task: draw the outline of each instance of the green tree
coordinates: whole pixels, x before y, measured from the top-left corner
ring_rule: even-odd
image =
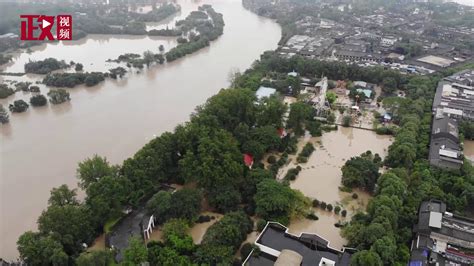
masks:
[[[83,65],[81,63],[77,63],[75,66],[75,71],[82,71],[83,69]]]
[[[220,246],[231,247],[232,250],[235,251],[239,248],[240,244],[245,240],[247,235],[253,228],[253,224],[249,217],[244,213],[240,211],[228,213],[219,221],[212,225],[206,232],[201,243],[205,245]]]
[[[397,247],[396,242],[394,238],[390,236],[385,236],[375,241],[370,250],[378,254],[381,260],[387,265],[393,265],[394,261],[397,257]]]
[[[310,119],[313,113],[312,107],[302,102],[299,102],[291,104],[290,109],[289,118],[288,116],[287,126],[292,129],[293,129],[295,134],[298,135],[302,135],[304,132],[304,126],[306,121]]]
[[[336,101],[337,97],[336,93],[332,92],[333,91],[328,91],[326,94],[326,98],[329,103],[332,104]]]
[[[38,94],[40,95],[35,95],[30,98],[30,104],[35,107],[43,106],[47,104],[47,99],[44,95]]]
[[[109,250],[97,250],[95,251],[85,252],[80,255],[75,261],[77,266],[103,266],[112,265],[114,261],[114,258],[113,253]]]
[[[53,104],[60,104],[70,100],[70,93],[63,89],[51,89],[47,94],[49,98],[49,101]]]
[[[257,192],[254,197],[256,208],[256,214],[258,215],[266,220],[277,220],[288,225],[290,217],[292,217],[301,214],[309,208],[309,200],[305,198],[302,194],[272,179],[263,179],[257,186]]]
[[[170,209],[171,213],[171,217],[176,218],[182,218],[187,220],[191,222],[195,220],[200,212],[201,208],[202,195],[199,190],[190,188],[185,188],[180,190],[179,190],[172,194],[171,198]]]
[[[227,131],[217,129],[205,136],[200,137],[198,146],[196,152],[188,151],[179,163],[183,174],[188,181],[197,180],[199,186],[205,189],[208,193],[208,198],[211,205],[219,210],[224,211],[235,209],[240,201],[240,196],[236,201],[234,195],[234,200],[230,205],[228,199],[224,197],[219,193],[209,193],[215,191],[223,191],[232,192],[236,195],[233,191],[237,192],[238,188],[242,181],[243,170],[242,155],[238,148],[237,142]]]
[[[381,259],[378,255],[378,254],[372,251],[364,250],[357,252],[352,256],[351,261],[351,265],[354,266],[382,266],[383,264]]]
[[[12,113],[16,112],[18,113],[25,112],[29,107],[29,105],[23,100],[16,100],[13,102],[14,103],[9,105],[9,109]]]
[[[55,239],[51,234],[43,235],[40,233],[36,233],[29,231],[22,234],[17,242],[17,246],[20,254],[20,258],[25,262],[30,265],[67,265],[68,261],[68,255],[63,251],[63,247],[60,242]]]
[[[92,183],[87,187],[86,192],[87,196],[85,201],[87,205],[94,214],[94,222],[99,225],[104,225],[108,220],[121,215],[124,206],[127,201],[130,189],[130,181],[122,176],[104,176],[99,179],[96,182]]]
[[[175,236],[180,238],[184,238],[188,235],[189,227],[189,222],[183,219],[170,219],[164,224],[162,230],[164,242],[167,243],[171,241],[171,237]]]
[[[50,197],[48,201],[48,204],[52,206],[58,206],[60,207],[68,205],[78,205],[79,203],[76,197],[77,195],[77,190],[75,189],[69,189],[67,185],[63,184],[59,188],[52,188]]]
[[[143,58],[146,65],[148,66],[153,62],[155,58],[153,52],[152,52],[148,50],[143,53]]]
[[[277,97],[273,96],[274,97],[267,97],[261,100],[263,102],[257,106],[257,113],[256,118],[258,126],[265,126],[269,125],[277,128],[282,126],[282,119],[287,109],[286,105]]]
[[[158,193],[154,194],[152,198],[147,202],[146,208],[149,214],[153,214],[156,218],[158,223],[162,223],[169,219],[170,213],[172,197],[172,193],[165,191],[159,191]]]
[[[78,164],[77,172],[77,176],[79,180],[79,186],[83,189],[88,189],[89,185],[96,182],[101,178],[105,176],[113,176],[115,173],[115,168],[111,166],[105,157],[101,157],[96,154],[92,158],[88,158]]]
[[[392,77],[385,77],[382,82],[383,86],[383,91],[388,94],[392,94],[397,88],[397,81]]]
[[[129,245],[128,246],[123,252],[123,264],[128,266],[129,264],[130,266],[139,265],[147,261],[148,257],[147,249],[146,248],[141,238],[137,237],[131,237],[129,241]]]
[[[9,115],[7,111],[3,106],[4,105],[0,104],[0,122],[1,124],[5,124],[9,123]]]
[[[44,211],[42,213],[38,219],[38,227],[40,232],[45,233],[54,233],[58,240],[63,245],[65,253],[71,256],[78,255],[83,249],[82,244],[91,242],[94,235],[94,230],[91,221],[90,213],[88,212],[86,208],[80,205],[65,205],[63,206],[51,205]]]
[[[217,245],[209,244],[203,244],[199,245],[195,253],[196,261],[199,265],[232,265],[234,253],[232,247],[228,246]]]

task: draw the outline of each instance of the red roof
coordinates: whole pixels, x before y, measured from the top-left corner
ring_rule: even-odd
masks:
[[[284,137],[286,136],[286,132],[284,128],[278,128],[277,130],[278,134],[280,137]]]
[[[253,162],[253,156],[249,154],[244,154],[244,161],[245,165],[249,167],[252,166]]]

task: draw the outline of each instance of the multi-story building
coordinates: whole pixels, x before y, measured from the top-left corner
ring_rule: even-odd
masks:
[[[458,129],[458,124],[460,120],[465,120],[474,121],[474,70],[465,70],[448,77],[439,82],[434,99],[432,110],[434,115],[433,119],[430,146],[429,159],[431,165],[451,169],[460,169],[463,163],[463,155],[460,143]]]
[[[474,264],[474,220],[452,214],[446,211],[446,206],[443,202],[435,200],[421,202],[418,215],[418,222],[414,227],[414,237],[411,248],[411,258],[408,266],[443,266],[447,265],[468,266]]]

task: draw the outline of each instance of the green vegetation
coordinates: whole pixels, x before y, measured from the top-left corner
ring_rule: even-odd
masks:
[[[4,99],[14,94],[15,92],[14,90],[10,88],[7,84],[0,84],[0,99]]]
[[[49,101],[53,104],[60,104],[62,103],[70,100],[70,93],[63,89],[51,89],[47,94],[49,98]]]
[[[83,65],[81,63],[77,63],[76,65],[75,63],[75,71],[82,71],[83,69]]]
[[[44,95],[38,94],[40,95],[35,95],[30,98],[30,103],[33,107],[37,107],[46,105],[48,100],[47,99]]]
[[[153,9],[147,13],[140,15],[137,20],[143,22],[157,22],[162,20],[174,14],[180,10],[180,6],[171,3],[167,3],[162,5],[158,8]]]
[[[13,102],[14,103],[9,105],[9,110],[13,113],[18,113],[25,112],[29,107],[29,105],[23,100],[16,100]]]
[[[1,124],[5,124],[9,123],[9,116],[8,112],[1,103],[0,106],[0,122]]]
[[[289,224],[290,218],[305,214],[310,204],[308,200],[301,192],[293,190],[291,188],[271,179],[263,179],[257,186],[257,192],[254,197],[256,208],[256,214],[266,220],[273,221],[277,221],[283,224]]]
[[[297,160],[298,163],[306,163],[311,154],[313,153],[315,149],[313,144],[309,142],[303,147],[303,148],[300,154],[298,155]]]
[[[89,87],[96,85],[101,82],[105,80],[105,74],[98,72],[91,72],[89,73],[57,73],[49,74],[43,79],[43,83],[48,86],[61,87],[67,87],[72,88],[77,85],[84,84]]]
[[[29,91],[29,87],[31,84],[31,82],[19,82],[15,83],[16,92],[17,91],[22,91],[27,92]]]
[[[472,140],[474,140],[474,123],[472,122],[465,121],[461,121],[459,129],[461,134],[463,135],[465,139]]]
[[[12,56],[8,55],[3,55],[5,54],[0,53],[0,65],[2,65],[7,63],[11,61],[12,60]]]
[[[185,20],[179,21],[175,24],[180,27],[182,32],[188,32],[192,29],[194,29],[200,34],[189,38],[189,40],[185,39],[181,39],[178,46],[173,48],[165,54],[166,60],[170,62],[208,46],[210,42],[216,39],[223,34],[224,22],[222,14],[215,12],[211,5],[203,5],[199,7],[199,11],[192,11]],[[212,22],[208,21],[207,18],[211,18]]]
[[[46,59],[38,61],[31,61],[25,64],[24,68],[26,73],[45,74],[47,74],[55,70],[61,69],[69,67],[64,61],[65,60],[58,61],[57,59],[53,58],[46,58]]]
[[[368,151],[357,157],[353,157],[345,163],[341,170],[342,170],[342,184],[347,187],[352,188],[358,187],[363,188],[370,192],[372,192],[379,176],[378,170],[379,166],[375,159],[378,155],[374,156],[370,151]]]
[[[79,266],[96,266],[113,265],[114,261],[113,252],[109,250],[96,250],[98,251],[85,252],[80,255],[75,261],[76,265]]]

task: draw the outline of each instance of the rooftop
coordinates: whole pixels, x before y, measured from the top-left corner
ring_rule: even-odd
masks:
[[[298,236],[288,233],[288,229],[284,226],[278,223],[273,222],[269,222],[257,239],[255,243],[261,249],[261,255],[254,257],[251,253],[244,263],[244,265],[274,265],[270,263],[282,260],[286,261],[290,256],[292,261],[298,257],[295,253],[302,257],[301,264],[296,265],[321,265],[349,265],[351,256],[354,250],[349,249],[337,250],[330,247],[328,241],[321,237],[315,234],[303,233]],[[289,266],[294,264],[285,264]]]

